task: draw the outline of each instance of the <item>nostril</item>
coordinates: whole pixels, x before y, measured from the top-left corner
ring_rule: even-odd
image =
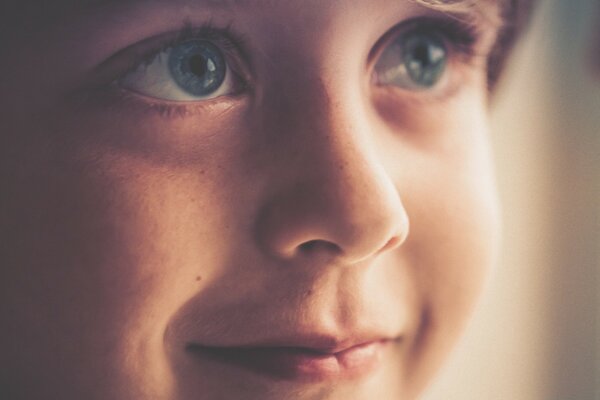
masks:
[[[322,240],[311,240],[301,244],[298,248],[299,252],[307,254],[312,254],[320,252],[327,253],[333,255],[337,255],[342,253],[342,249],[334,243],[328,241]]]

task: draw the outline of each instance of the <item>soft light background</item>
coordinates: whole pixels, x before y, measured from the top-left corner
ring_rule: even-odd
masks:
[[[594,40],[600,39],[600,0],[539,0],[540,4],[526,40],[519,46],[496,100],[494,116],[494,142],[505,226],[502,258],[470,329],[438,380],[426,396],[425,400],[600,400],[600,240],[600,65],[594,73],[591,64]]]

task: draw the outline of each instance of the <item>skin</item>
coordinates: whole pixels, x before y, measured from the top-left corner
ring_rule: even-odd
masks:
[[[270,7],[249,1],[226,5],[179,1],[74,8],[58,0],[48,9],[32,7],[16,10],[4,25],[15,39],[4,43],[0,101],[0,173],[3,189],[0,198],[0,389],[12,399],[411,399],[420,393],[444,359],[466,323],[494,259],[498,229],[497,204],[489,154],[485,57],[463,62],[458,55],[451,60],[444,83],[430,90],[418,91],[376,85],[372,79],[378,41],[398,23],[421,16],[447,17],[407,1],[301,2],[272,1]],[[178,30],[185,21],[193,25],[208,21],[217,26],[228,26],[243,35],[249,57],[250,88],[234,95],[183,104],[97,90],[110,74],[99,67],[115,53],[146,38]],[[185,348],[191,343],[222,345],[246,343],[298,332],[344,339],[364,331],[395,340],[383,350],[377,368],[366,377],[320,382],[278,380],[190,354]],[[483,25],[475,53],[484,54],[492,47],[496,27]]]

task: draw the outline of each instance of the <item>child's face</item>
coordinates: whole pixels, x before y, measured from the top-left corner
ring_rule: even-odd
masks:
[[[494,257],[498,220],[489,156],[485,62],[497,29],[472,13],[468,23],[407,1],[389,0],[317,1],[136,1],[52,2],[52,8],[31,0],[2,23],[12,39],[2,43],[0,169],[1,173],[0,388],[18,398],[93,399],[407,399],[419,392],[443,360],[462,328]]]

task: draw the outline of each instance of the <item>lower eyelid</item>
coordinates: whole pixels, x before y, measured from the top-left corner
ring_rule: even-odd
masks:
[[[481,82],[485,82],[486,76],[486,69],[480,66],[476,66],[470,65],[455,59],[450,59],[446,67],[447,71],[440,82],[430,89],[418,90],[407,89],[387,84],[377,84],[375,75],[373,78],[374,96],[382,101],[397,104],[397,107],[416,110],[422,107],[433,107],[437,105],[442,106],[448,104],[449,101],[457,96],[463,89],[477,85]]]
[[[243,95],[234,95],[222,96],[207,100],[195,102],[187,102],[167,101],[148,97],[120,87],[118,83],[114,82],[108,85],[80,90],[67,96],[67,101],[80,113],[98,113],[110,115],[120,119],[136,119],[157,116],[164,119],[175,119],[191,117],[198,117],[204,115],[211,115],[211,120],[217,120],[225,116],[228,112],[243,106],[247,97]]]

